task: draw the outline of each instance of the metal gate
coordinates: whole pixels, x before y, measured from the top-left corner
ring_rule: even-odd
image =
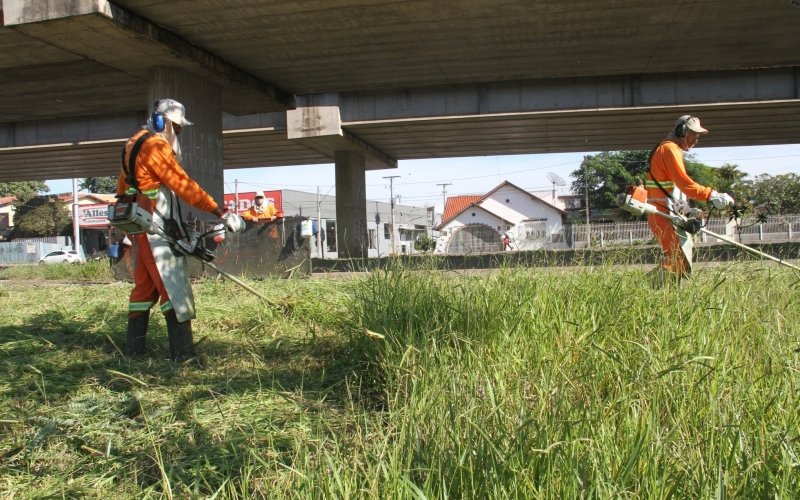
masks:
[[[457,228],[448,241],[446,252],[448,254],[463,254],[493,252],[498,252],[503,250],[502,240],[500,234],[493,228],[484,224],[473,224]]]

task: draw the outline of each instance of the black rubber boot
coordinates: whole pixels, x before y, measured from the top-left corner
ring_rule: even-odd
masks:
[[[170,357],[173,361],[183,361],[194,357],[194,346],[191,325],[191,321],[178,322],[174,310],[170,310],[165,315],[168,333],[168,338]]]
[[[127,338],[125,350],[125,354],[129,357],[135,357],[145,355],[145,345],[149,319],[149,313],[129,313],[128,317],[127,334]]]

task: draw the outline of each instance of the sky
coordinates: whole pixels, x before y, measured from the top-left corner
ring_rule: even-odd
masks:
[[[585,155],[597,153],[577,153],[492,156],[399,161],[396,169],[370,171],[366,173],[367,200],[388,202],[390,198],[389,180],[385,176],[400,176],[392,180],[394,194],[402,205],[421,206],[435,206],[436,213],[441,213],[443,204],[443,186],[448,196],[466,194],[484,194],[505,180],[529,191],[549,191],[554,187],[546,176],[550,171],[565,181],[566,186],[554,186],[558,194],[569,194],[569,185],[574,180],[571,174],[578,169]],[[316,193],[318,187],[322,196],[335,195],[333,163],[320,165],[226,170],[224,176],[226,194],[235,192],[237,179],[239,192],[288,189]],[[791,145],[744,147],[708,148],[698,147],[692,150],[699,162],[715,168],[727,163],[736,165],[751,178],[761,174],[777,175],[789,173],[800,173],[800,143]],[[52,193],[72,191],[71,180],[46,181]]]

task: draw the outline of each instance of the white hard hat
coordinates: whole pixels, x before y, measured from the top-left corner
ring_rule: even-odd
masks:
[[[265,198],[264,192],[261,190],[260,190],[256,192],[254,198],[259,198],[257,197]]]
[[[179,102],[173,99],[161,99],[156,106],[155,112],[163,114],[168,119],[175,124],[182,126],[193,125],[193,122],[186,119],[185,107]]]

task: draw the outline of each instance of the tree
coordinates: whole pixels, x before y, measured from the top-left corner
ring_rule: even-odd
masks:
[[[435,248],[436,242],[431,236],[426,233],[422,233],[415,241],[414,244],[415,250],[422,252],[427,252],[432,250]]]
[[[585,156],[580,169],[572,172],[572,177],[578,179],[572,183],[571,189],[574,193],[583,196],[588,184],[590,208],[598,210],[603,209],[616,208],[617,195],[625,191],[627,186],[643,182],[649,167],[648,165],[649,151],[643,150],[605,152],[595,155]]]
[[[17,204],[21,204],[36,196],[41,192],[45,193],[49,192],[49,188],[44,181],[23,181],[21,182],[10,182],[4,183],[0,182],[0,196],[16,196],[17,200]]]
[[[112,194],[116,192],[118,176],[108,176],[106,177],[90,177],[81,180],[80,189],[85,189],[92,193],[101,193]]]
[[[15,225],[10,238],[25,237],[34,237],[55,236],[70,233],[71,221],[66,205],[60,200],[47,197],[33,197],[17,207],[15,218]]]
[[[617,195],[626,191],[627,186],[643,182],[649,170],[649,160],[650,150],[632,150],[628,151],[604,152],[597,155],[590,155],[585,157],[579,170],[572,172],[572,177],[576,179],[571,186],[573,192],[578,195],[583,195],[588,184],[589,192],[589,207],[596,210],[616,208]],[[697,182],[704,185],[712,185],[715,179],[714,170],[710,167],[696,161],[693,155],[687,154],[684,158],[684,164],[689,175]]]
[[[756,176],[752,184],[752,204],[757,211],[764,214],[774,215],[795,214],[800,213],[800,176],[792,173],[782,175],[772,176],[765,174]]]
[[[716,180],[714,185],[719,192],[732,194],[738,205],[747,203],[751,199],[752,190],[750,184],[747,179],[748,174],[739,170],[739,166],[727,163],[715,170]]]

